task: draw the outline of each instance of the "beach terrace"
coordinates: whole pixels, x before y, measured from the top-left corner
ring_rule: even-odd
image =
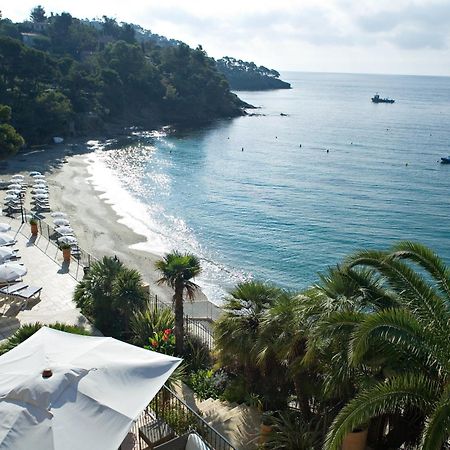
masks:
[[[13,236],[16,242],[11,248],[17,249],[18,263],[23,264],[28,271],[22,278],[23,283],[42,288],[39,297],[31,299],[23,306],[7,298],[0,299],[0,340],[5,339],[15,332],[21,325],[37,322],[47,324],[58,322],[85,327],[92,330],[92,326],[76,307],[72,300],[74,290],[78,279],[82,278],[83,271],[81,265],[74,263],[68,264],[63,262],[62,253],[54,243],[41,234],[35,237],[31,235],[30,225],[22,222],[20,217],[16,218],[2,216],[0,221],[11,224],[11,229],[8,233]]]

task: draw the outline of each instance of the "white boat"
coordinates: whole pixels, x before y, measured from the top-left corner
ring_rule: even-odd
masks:
[[[53,137],[53,140],[55,144],[59,144],[63,142],[64,140],[64,138],[60,137]]]

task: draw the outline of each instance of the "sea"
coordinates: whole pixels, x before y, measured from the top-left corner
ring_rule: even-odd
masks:
[[[240,98],[256,107],[247,116],[217,121],[197,129],[177,130],[166,128],[156,131],[131,130],[126,139],[89,142],[95,152],[89,156],[91,179],[122,218],[123,222],[142,236],[142,242],[132,247],[160,254],[176,249],[196,254],[201,260],[203,272],[197,281],[212,302],[220,305],[228,291],[237,283],[251,279],[267,281],[293,291],[299,291],[317,282],[319,274],[359,249],[386,249],[399,240],[419,241],[429,246],[450,264],[450,165],[439,164],[440,157],[450,155],[450,78],[438,77],[288,72],[281,77],[292,84],[292,89],[257,92],[237,92]],[[373,104],[370,98],[376,93],[396,99],[394,104]]]

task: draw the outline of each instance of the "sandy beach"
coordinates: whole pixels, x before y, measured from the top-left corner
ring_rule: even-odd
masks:
[[[129,247],[147,240],[145,236],[141,236],[120,222],[121,218],[105,200],[101,198],[104,193],[96,189],[88,169],[90,155],[92,151],[86,145],[74,144],[66,144],[47,148],[43,150],[33,150],[21,153],[14,158],[3,163],[0,169],[0,177],[4,180],[9,180],[10,176],[19,173],[27,176],[30,171],[35,170],[42,172],[46,177],[48,182],[50,206],[53,212],[58,210],[66,212],[81,248],[97,258],[116,255],[123,263],[138,270],[141,274],[144,281],[150,285],[150,291],[165,303],[170,302],[173,294],[172,289],[156,284],[159,276],[154,269],[154,262],[162,256],[146,251],[137,250]],[[195,303],[199,306],[205,304],[205,308],[196,308],[197,312],[204,309],[205,313],[190,313],[199,317],[206,317],[211,316],[209,303],[205,295],[199,289]],[[50,218],[45,218],[50,223]]]

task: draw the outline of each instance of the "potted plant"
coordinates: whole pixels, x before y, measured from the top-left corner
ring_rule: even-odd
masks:
[[[66,262],[70,262],[71,252],[71,245],[66,243],[64,243],[60,245],[60,249],[62,250],[63,256],[63,261]]]
[[[272,431],[273,427],[273,412],[271,411],[264,411],[261,417],[260,435],[259,440],[259,444],[263,444],[267,442],[268,437]]]
[[[342,446],[342,450],[365,450],[366,446],[367,437],[368,431],[368,426],[363,426],[353,430],[352,432],[347,434],[344,439]]]
[[[32,218],[29,222],[31,227],[31,232],[32,236],[37,236],[38,234],[38,221],[36,219]]]

